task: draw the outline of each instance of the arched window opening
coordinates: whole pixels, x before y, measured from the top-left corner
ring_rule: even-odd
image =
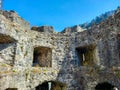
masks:
[[[45,82],[40,85],[36,87],[35,86],[35,90],[68,90],[66,88],[66,84],[60,82],[54,81],[48,81],[50,82]]]
[[[114,87],[115,86],[107,82],[102,82],[104,83],[100,83],[96,85],[95,90],[113,90]]]

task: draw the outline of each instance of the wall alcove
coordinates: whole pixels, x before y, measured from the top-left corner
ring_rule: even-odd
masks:
[[[98,56],[96,46],[97,45],[93,44],[91,45],[84,46],[78,47],[76,49],[76,55],[78,60],[76,61],[78,61],[78,65],[81,66],[93,66],[99,63],[97,62],[99,61],[98,58],[97,54]]]
[[[34,48],[33,61],[33,66],[46,67],[51,67],[52,65],[52,49],[47,47],[43,47],[39,46],[41,47],[36,47]]]

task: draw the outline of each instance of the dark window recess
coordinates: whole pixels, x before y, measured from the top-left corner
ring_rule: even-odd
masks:
[[[33,62],[33,66],[44,67],[51,67],[52,65],[52,50],[50,48],[46,47],[38,47],[34,48]]]
[[[114,86],[115,85],[111,85],[111,84],[107,82],[102,82],[104,83],[100,83],[96,85],[95,90],[113,90]]]
[[[91,66],[95,65],[96,55],[96,45],[87,45],[89,46],[85,46],[76,48],[76,52],[78,61],[78,65],[87,66]]]
[[[60,83],[61,82],[56,82],[50,81],[52,82],[46,82],[36,87],[35,86],[35,90],[66,90],[66,84]]]

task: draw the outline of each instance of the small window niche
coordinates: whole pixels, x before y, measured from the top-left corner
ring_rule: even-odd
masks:
[[[33,61],[33,66],[36,67],[52,67],[52,49],[47,47],[36,47],[34,48]]]
[[[79,67],[80,66],[95,66],[93,65],[98,64],[98,60],[99,61],[97,56],[97,52],[96,45],[86,45],[88,46],[84,46],[78,47],[76,49],[77,59]]]

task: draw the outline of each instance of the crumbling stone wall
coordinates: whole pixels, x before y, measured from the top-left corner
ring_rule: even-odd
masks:
[[[46,82],[53,81],[53,82],[57,81],[65,84],[67,90],[94,90],[96,86],[100,83],[105,82],[111,83],[112,85],[117,86],[120,90],[120,72],[119,68],[120,62],[119,37],[120,31],[119,33],[120,25],[119,27],[120,21],[120,10],[117,10],[114,15],[110,17],[105,21],[98,25],[94,25],[90,30],[84,30],[79,26],[75,26],[71,28],[67,28],[60,33],[54,32],[53,27],[49,26],[35,27],[30,28],[28,23],[18,16],[15,12],[11,11],[0,11],[0,78],[0,90],[5,90],[9,88],[15,88],[19,90],[36,90],[36,87]],[[34,64],[35,56],[40,57],[39,61],[39,65],[35,67]],[[50,63],[46,65],[46,63]]]

